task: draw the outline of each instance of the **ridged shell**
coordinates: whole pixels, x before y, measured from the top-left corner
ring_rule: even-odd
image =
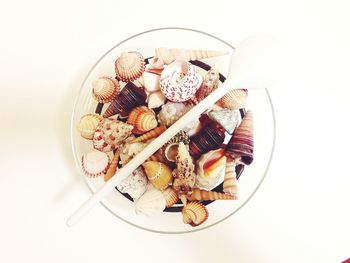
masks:
[[[253,160],[254,143],[253,132],[253,116],[252,111],[248,111],[234,133],[227,145],[226,150],[227,154],[234,158],[239,157],[241,162],[247,165],[251,164]]]
[[[157,137],[163,133],[166,129],[166,126],[162,125],[160,125],[160,126],[132,140],[128,143],[145,142],[149,140]]]
[[[234,110],[235,109],[239,109],[245,107],[247,102],[248,90],[244,89],[236,89],[229,92],[225,95],[219,100],[219,103],[222,107]]]
[[[224,192],[233,196],[236,196],[238,192],[237,183],[236,174],[235,170],[236,164],[234,160],[230,158],[227,159],[225,170],[225,175],[223,185],[223,190]]]
[[[240,118],[239,112],[237,110],[223,109],[224,110],[213,111],[209,112],[208,115],[211,119],[215,121],[222,127],[230,134],[232,134],[233,133],[235,128],[236,128]]]
[[[93,89],[92,92],[93,96],[98,102],[102,103],[106,103],[110,102],[116,97],[120,90],[119,84],[116,80],[109,77],[101,77],[93,81],[92,85]]]
[[[200,155],[212,150],[219,148],[223,142],[225,138],[225,133],[223,130],[216,126],[211,124],[207,124],[202,130],[191,138],[191,141],[189,146],[190,152],[190,153],[194,158],[198,158]]]
[[[141,195],[143,195],[147,188],[148,181],[146,176],[142,168],[143,167],[139,167],[133,171],[130,175],[120,182],[117,186],[117,188],[120,192],[129,194],[134,200],[138,199]]]
[[[104,181],[108,181],[110,178],[114,176],[118,168],[118,164],[120,155],[120,152],[117,150],[113,157],[113,158],[109,166],[109,167],[104,176]]]
[[[157,91],[155,92],[150,94],[148,98],[148,108],[157,108],[165,104],[166,98],[161,91]]]
[[[132,126],[120,121],[111,118],[107,118],[100,122],[95,132],[93,139],[93,145],[95,149],[106,152],[115,150],[118,146],[125,142],[126,138],[131,135]]]
[[[191,194],[187,195],[187,199],[190,201],[195,201],[214,200],[236,200],[237,198],[238,197],[227,194],[219,192],[203,190],[204,189],[194,188]]]
[[[191,99],[194,95],[200,86],[202,82],[202,77],[196,70],[195,66],[187,62],[183,61],[174,61],[174,62],[166,66],[162,72],[160,80],[160,88],[165,97],[171,101],[176,102],[183,102]]]
[[[204,154],[198,159],[196,167],[197,174],[196,179],[196,186],[207,189],[209,190],[217,184],[223,171],[225,167],[226,161],[225,150],[220,148],[215,150],[209,151],[208,153]]]
[[[145,69],[145,62],[143,56],[138,52],[135,51],[131,52],[123,52],[120,56],[115,62],[115,71],[118,79],[125,82],[132,81],[140,77],[143,73]]]
[[[129,114],[127,123],[133,126],[134,127],[132,131],[133,133],[138,134],[142,134],[155,128],[158,124],[154,111],[150,109],[145,106],[141,106],[134,108]]]
[[[89,177],[96,177],[100,176],[106,172],[109,166],[109,161],[110,161],[109,157],[106,153],[98,151],[98,150],[93,149],[83,155],[81,161],[82,169],[84,174]]]
[[[203,100],[206,97],[219,86],[220,82],[219,76],[219,72],[216,65],[214,65],[206,74],[200,87],[197,91],[194,98],[192,99],[196,104]]]
[[[89,113],[81,117],[81,118],[77,126],[77,128],[83,138],[89,139],[92,140],[96,129],[98,125],[103,119],[103,117],[97,114],[93,113]]]
[[[196,201],[193,201],[188,203],[182,208],[183,221],[185,224],[189,224],[194,227],[199,225],[206,221],[208,217],[208,211],[204,205]]]
[[[163,190],[167,188],[170,183],[171,185],[172,177],[172,172],[170,168],[166,165],[164,163],[153,161],[148,161],[143,164],[143,166],[146,174],[149,180],[154,187],[160,190]]]
[[[120,113],[127,114],[134,108],[145,103],[147,96],[145,92],[142,88],[137,87],[136,85],[131,82],[128,82],[125,86],[120,92],[117,96],[108,107],[106,111],[104,112],[103,117],[109,117]]]
[[[153,216],[162,213],[166,206],[166,201],[161,191],[160,191],[155,188],[150,184],[149,184],[146,191],[135,203],[135,210],[137,214],[143,214],[147,216]]]
[[[228,54],[228,52],[224,51],[201,50],[178,49],[174,48],[170,49],[164,48],[157,48],[155,51],[155,55],[152,63],[151,64],[152,67],[157,68],[167,65],[171,63],[176,60],[181,60],[186,61],[195,60],[212,57],[224,55]]]
[[[163,194],[166,200],[166,206],[167,208],[171,207],[175,204],[176,204],[179,199],[175,191],[170,187],[166,188],[163,192]]]

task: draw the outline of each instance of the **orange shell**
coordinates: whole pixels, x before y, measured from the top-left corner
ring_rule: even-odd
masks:
[[[153,110],[149,109],[145,106],[141,106],[134,108],[129,114],[127,123],[134,126],[132,132],[136,134],[142,134],[153,129],[157,127],[158,123],[156,117],[156,116]]]
[[[143,73],[145,69],[145,62],[143,56],[138,52],[135,51],[131,52],[123,52],[120,56],[115,62],[115,71],[118,79],[119,79],[124,82],[127,82],[132,81],[140,77]]]
[[[164,125],[160,125],[162,126],[157,127],[154,129],[146,133],[141,136],[134,139],[129,142],[129,143],[144,142],[145,142],[149,140],[157,137],[161,134],[166,130],[166,126]]]
[[[175,191],[170,186],[163,191],[163,194],[166,200],[166,206],[167,208],[171,207],[175,204],[176,204],[179,199],[179,198]]]
[[[119,84],[116,80],[109,77],[101,77],[93,81],[92,85],[93,89],[92,92],[93,96],[98,102],[102,103],[106,103],[110,102],[116,97],[120,90]]]
[[[191,194],[187,195],[187,199],[190,201],[195,201],[195,200],[199,201],[206,200],[234,200],[238,198],[235,196],[219,192],[209,191],[197,188],[194,188]]]
[[[194,227],[199,225],[206,221],[208,217],[208,212],[205,206],[197,201],[193,201],[188,203],[182,208],[183,221],[185,224],[189,224]]]

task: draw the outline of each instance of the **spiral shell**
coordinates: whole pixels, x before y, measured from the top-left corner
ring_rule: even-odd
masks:
[[[120,155],[119,151],[117,150],[113,157],[113,158],[109,166],[109,167],[104,176],[104,181],[108,181],[111,177],[113,177],[116,172],[118,168],[118,164]]]
[[[110,102],[116,97],[120,90],[119,84],[116,80],[109,77],[101,77],[93,81],[92,86],[93,88],[92,93],[94,98],[100,103],[106,103]]]
[[[234,196],[236,196],[238,192],[237,187],[237,182],[235,169],[236,165],[235,161],[231,158],[228,158],[225,169],[225,175],[223,185],[223,191],[228,194]]]
[[[246,89],[236,89],[229,92],[221,98],[218,102],[222,107],[234,110],[235,109],[239,109],[245,107],[247,102],[248,90]]]
[[[246,114],[234,133],[227,145],[226,150],[227,154],[233,158],[240,158],[241,162],[247,165],[251,164],[253,160],[254,143],[253,130],[253,116],[252,111],[249,110]]]
[[[166,130],[166,127],[163,125],[159,125],[161,126],[157,127],[154,129],[130,141],[129,143],[144,142],[148,141],[149,140],[157,137],[161,134]]]
[[[172,175],[171,170],[168,166],[163,163],[154,161],[148,161],[143,164],[143,166],[146,174],[149,180],[154,187],[160,190],[163,190],[168,187],[172,180]]]
[[[166,206],[167,208],[171,207],[175,204],[176,204],[179,199],[175,191],[170,187],[166,188],[163,192],[163,194],[166,200]]]
[[[209,112],[208,115],[211,119],[215,121],[222,127],[230,134],[232,134],[237,126],[238,123],[240,118],[239,112],[237,110],[223,109],[224,110],[213,111]]]
[[[206,221],[208,217],[208,211],[204,205],[196,201],[193,201],[188,203],[182,208],[183,221],[185,224],[189,224],[194,227],[199,225]]]
[[[176,102],[183,102],[188,100],[192,98],[200,86],[202,82],[202,76],[197,73],[195,66],[187,62],[183,61],[174,61],[174,62],[166,66],[163,71],[161,75],[160,82],[160,88],[165,97],[171,101]]]
[[[140,77],[143,73],[145,69],[145,62],[143,57],[139,52],[133,51],[131,52],[123,52],[120,56],[115,62],[115,71],[118,79],[119,79],[124,82],[132,81]]]
[[[162,192],[153,187],[151,184],[148,184],[146,192],[139,198],[137,200],[135,203],[135,210],[137,214],[143,214],[147,216],[153,216],[159,214],[165,209],[166,203],[165,197],[163,196]]]
[[[107,118],[102,121],[98,126],[95,132],[93,139],[93,144],[95,149],[106,152],[115,150],[117,146],[121,145],[131,133],[132,126],[120,121],[111,118]]]
[[[103,117],[97,114],[93,113],[90,113],[83,116],[82,116],[77,126],[77,128],[83,138],[89,139],[92,140],[96,129],[98,125],[103,119]]]
[[[157,127],[158,124],[154,111],[150,109],[145,106],[140,106],[133,109],[128,116],[128,119],[127,123],[131,125],[133,125],[134,128],[133,128],[132,132],[136,134],[142,134],[153,129]]]
[[[177,154],[178,154],[178,146],[180,142],[182,142],[188,147],[190,140],[188,134],[184,131],[182,130],[179,132],[173,137],[162,147],[164,155],[168,161],[173,162],[175,162]]]
[[[93,149],[83,155],[81,161],[82,169],[84,174],[89,177],[96,177],[100,176],[106,172],[109,166],[109,161],[110,161],[109,157],[106,153],[98,151],[98,150]]]
[[[227,194],[219,192],[205,190],[197,188],[194,188],[191,194],[187,195],[187,199],[190,201],[195,201],[214,200],[234,200],[238,199],[234,196]]]
[[[213,91],[219,87],[220,81],[219,76],[219,72],[216,65],[214,65],[206,74],[200,87],[197,91],[192,101],[196,103],[196,104],[203,100],[206,97]]]
[[[134,84],[132,82],[128,82],[125,86],[120,92],[117,96],[108,107],[106,111],[104,112],[103,117],[107,118],[116,114],[122,113],[124,114],[128,114],[133,108],[138,106],[144,104],[147,97],[146,93],[143,89],[138,87]]]
[[[212,57],[224,55],[228,54],[228,52],[224,51],[201,50],[193,50],[179,49],[171,48],[173,49],[161,48],[157,48],[155,51],[155,55],[152,63],[151,64],[152,67],[157,68],[161,67],[165,65],[169,65],[171,63],[176,60],[181,60],[186,61],[195,60]]]

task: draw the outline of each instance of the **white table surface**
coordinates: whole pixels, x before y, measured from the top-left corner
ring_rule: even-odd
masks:
[[[179,0],[167,3],[163,1],[73,1],[17,1],[2,1],[0,16],[1,39],[0,44],[0,119],[1,123],[0,140],[0,262],[223,262],[340,262],[350,257],[350,196],[349,147],[350,83],[349,79],[350,43],[348,26],[350,22],[347,1],[297,1],[217,1],[205,3]],[[90,194],[75,166],[70,146],[69,124],[74,99],[85,75],[96,59],[113,45],[131,35],[148,29],[168,26],[178,26],[199,29],[218,36],[234,45],[247,36],[260,33],[271,34],[289,43],[291,57],[296,64],[290,67],[289,76],[270,90],[276,112],[277,130],[276,148],[272,164],[264,183],[249,203],[230,219],[207,230],[191,234],[177,235],[155,234],[138,229],[121,221],[99,205],[80,224],[72,228],[65,227],[65,219]]]

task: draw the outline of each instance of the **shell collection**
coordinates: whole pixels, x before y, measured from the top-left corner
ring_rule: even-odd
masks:
[[[91,143],[91,149],[81,156],[82,173],[93,180],[109,180],[119,168],[127,163],[193,107],[220,86],[219,71],[216,63],[203,75],[191,61],[224,55],[225,51],[171,49],[157,47],[149,65],[142,54],[136,51],[122,52],[115,62],[115,77],[102,76],[91,82],[91,96],[99,107],[98,113],[88,113],[82,116],[76,127],[83,140]],[[209,213],[206,203],[218,200],[238,200],[238,189],[235,169],[237,165],[250,165],[253,160],[254,145],[253,130],[253,115],[249,109],[244,115],[248,94],[246,89],[232,91],[214,104],[210,109],[180,131],[116,187],[119,192],[130,197],[134,201],[136,213],[151,216],[157,215],[175,208],[180,212],[179,220],[194,227],[202,224],[208,219]],[[220,184],[222,190],[217,190]]]

